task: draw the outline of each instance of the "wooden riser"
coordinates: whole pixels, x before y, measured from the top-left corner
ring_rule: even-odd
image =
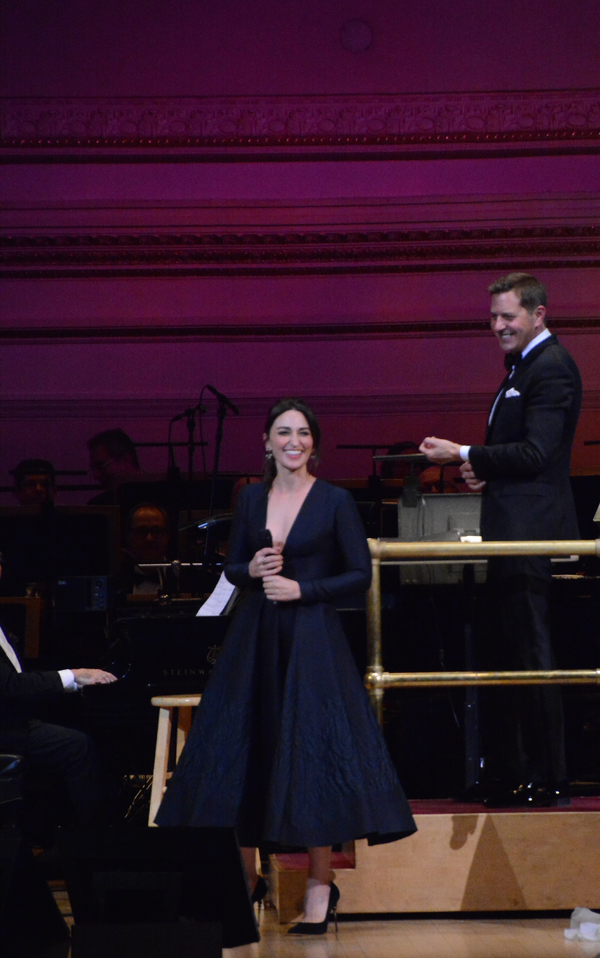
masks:
[[[428,814],[415,816],[419,831],[409,838],[393,843],[369,847],[366,841],[356,841],[356,867],[337,871],[335,879],[341,893],[340,914],[483,911],[562,910],[582,905],[595,909],[600,908],[600,869],[598,865],[598,850],[600,843],[600,812],[527,812],[522,813]],[[301,902],[307,872],[280,869],[274,855],[271,860],[272,897],[281,922],[291,921],[298,913],[297,903]]]

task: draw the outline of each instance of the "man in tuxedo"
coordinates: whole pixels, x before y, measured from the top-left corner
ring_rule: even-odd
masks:
[[[481,530],[483,540],[534,540],[579,538],[569,475],[571,451],[581,404],[582,382],[575,361],[545,326],[547,299],[545,287],[534,277],[525,273],[512,273],[491,285],[491,328],[505,356],[508,371],[491,408],[484,445],[466,445],[430,436],[419,447],[437,465],[462,460],[461,472],[470,490],[482,493]],[[491,691],[486,697],[488,707],[484,714],[484,747],[489,782],[486,803],[489,807],[562,805],[569,803],[560,688],[554,684]],[[485,634],[481,636],[480,667],[492,670],[554,669],[548,618],[548,603],[551,580],[550,558],[526,556],[489,559],[488,570]]]
[[[116,681],[114,674],[98,669],[66,669],[58,671],[37,671],[24,673],[13,646],[0,627],[0,752],[22,755],[30,769],[58,776],[64,783],[78,822],[87,826],[97,822],[102,818],[103,781],[94,744],[90,737],[81,731],[41,721],[33,717],[36,707],[45,696],[80,689],[87,685],[106,684]]]

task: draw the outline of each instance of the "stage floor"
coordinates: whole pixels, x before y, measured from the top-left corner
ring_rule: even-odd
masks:
[[[299,941],[286,934],[289,926],[279,924],[273,910],[266,910],[261,918],[261,940],[254,950],[246,953],[253,958],[368,958],[595,958],[600,950],[600,943],[579,943],[566,941],[563,930],[569,926],[569,917],[519,918],[401,918],[394,920],[341,921],[337,935],[331,926],[326,936]]]
[[[393,920],[340,920],[337,935],[333,925],[325,936],[300,940],[287,935],[288,925],[280,925],[274,907],[259,911],[261,941],[256,945],[224,951],[223,958],[596,958],[600,949],[599,943],[566,942],[563,930],[569,926],[569,916],[551,917],[489,917],[481,918],[399,917]],[[67,893],[58,882],[55,886],[55,896],[68,923],[72,921]]]

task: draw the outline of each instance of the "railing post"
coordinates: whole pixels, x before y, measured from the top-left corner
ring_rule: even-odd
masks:
[[[372,572],[372,579],[370,588],[367,593],[367,639],[368,649],[367,678],[369,682],[369,694],[378,722],[382,725],[383,717],[383,703],[384,689],[376,684],[378,678],[383,674],[382,657],[381,588],[381,562],[379,556],[375,553],[378,545],[376,540],[368,540],[371,550]]]

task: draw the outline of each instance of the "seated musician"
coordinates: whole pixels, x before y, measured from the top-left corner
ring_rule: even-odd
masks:
[[[0,626],[0,753],[21,755],[26,761],[25,772],[41,772],[63,782],[76,822],[87,826],[100,822],[104,819],[106,791],[95,744],[88,735],[78,730],[44,722],[35,717],[36,710],[49,695],[80,689],[87,685],[108,684],[116,681],[114,674],[98,669],[79,668],[56,671],[23,672],[20,661],[11,642]]]
[[[137,480],[142,474],[135,444],[124,430],[117,428],[103,431],[90,438],[87,444],[89,452],[90,470],[95,480],[101,484],[103,491],[89,500],[89,505],[118,505],[117,492],[120,482]]]
[[[159,568],[153,569],[144,569],[139,566],[145,563],[160,563],[167,562],[167,552],[171,537],[169,514],[160,505],[148,502],[136,506],[127,517],[125,533],[124,568],[121,592],[137,595],[152,595],[163,594],[165,587],[165,571]]]
[[[14,493],[20,505],[50,505],[54,503],[57,494],[55,469],[50,461],[42,459],[28,459],[20,461],[14,470]]]

